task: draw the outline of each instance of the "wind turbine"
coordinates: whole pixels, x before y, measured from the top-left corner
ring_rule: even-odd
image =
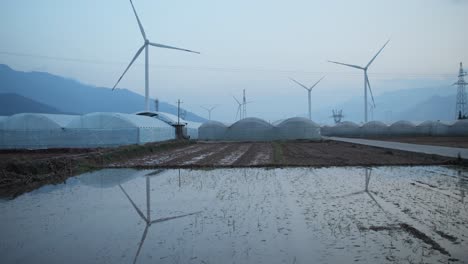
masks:
[[[238,104],[238,108],[236,114],[236,121],[238,116],[240,117],[239,120],[243,119],[242,118],[242,108],[243,104],[234,96],[232,96],[237,103]]]
[[[311,119],[311,92],[314,87],[324,78],[326,77],[324,75],[322,78],[318,80],[315,84],[310,87],[310,88],[306,86],[292,78],[288,78],[291,80],[302,87],[308,91],[308,113],[310,121]]]
[[[150,192],[151,194],[150,188],[151,184],[150,181],[150,177],[156,176],[165,170],[157,170],[146,175],[146,217],[142,210],[138,207],[125,190],[121,184],[118,185],[135,210],[145,223],[145,228],[143,232],[142,237],[138,246],[137,252],[136,252],[133,263],[136,263],[142,247],[145,241],[148,231],[152,224],[154,224],[172,220],[189,216],[199,214],[202,212],[200,211],[185,214],[167,217],[160,218],[158,219],[152,220],[151,215],[151,203]]]
[[[209,116],[209,120],[211,120],[211,114],[212,110],[213,110],[218,106],[215,106],[217,105],[213,106],[210,108],[202,106],[199,106],[202,108],[208,111]]]
[[[171,49],[183,51],[200,54],[199,52],[194,51],[190,50],[161,44],[150,42],[147,37],[141,22],[138,16],[135,8],[133,4],[132,0],[130,0],[131,5],[137,21],[139,27],[144,41],[143,45],[140,47],[127,67],[114,86],[112,90],[114,90],[118,84],[134,62],[138,57],[144,49],[145,51],[145,111],[149,111],[149,46],[153,46],[155,47]]]
[[[369,89],[374,107],[375,109],[375,103],[370,84],[368,77],[367,71],[369,67],[385,47],[388,43],[391,40],[388,40],[383,46],[369,62],[365,67],[363,67],[355,65],[347,64],[339,62],[333,61],[329,61],[329,62],[354,68],[356,68],[364,71],[364,122],[368,122],[368,113],[367,92],[367,88]]]

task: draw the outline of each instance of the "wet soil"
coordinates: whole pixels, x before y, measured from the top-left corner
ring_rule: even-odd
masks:
[[[456,161],[452,158],[379,148],[343,142],[329,141],[314,142],[310,141],[290,141],[288,142],[220,142],[216,143],[210,142],[199,142],[184,149],[174,149],[128,160],[110,163],[107,167],[113,167],[160,168],[176,168],[249,167],[280,167],[303,166],[325,167],[330,166],[367,166],[390,165],[433,165],[452,164]]]
[[[32,150],[0,150],[0,197],[15,197],[23,193],[31,191],[44,185],[62,183],[70,177],[84,172],[102,168],[111,162],[122,161],[127,159],[156,153],[174,148],[178,148],[192,144],[194,143],[190,141],[171,141],[167,142],[152,143],[140,146],[126,146],[114,148],[72,149],[54,149]]]
[[[306,166],[320,167],[335,166],[367,166],[390,165],[434,165],[457,164],[461,162],[454,159],[433,155],[419,154],[402,151],[385,149],[349,143],[332,141],[243,142],[206,142],[184,141],[172,141],[168,142],[147,144],[142,146],[128,146],[116,148],[98,149],[65,149],[0,151],[0,197],[13,197],[45,185],[61,183],[71,176],[99,168],[107,167],[160,168],[219,168],[242,167],[283,167]]]
[[[441,146],[449,147],[464,148],[468,148],[468,137],[385,137],[381,138],[371,138],[377,140],[397,142],[406,143],[426,145]]]

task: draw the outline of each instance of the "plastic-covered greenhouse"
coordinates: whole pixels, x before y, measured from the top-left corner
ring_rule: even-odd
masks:
[[[468,120],[459,120],[457,121],[449,127],[449,134],[453,136],[468,136]]]
[[[366,137],[371,137],[386,136],[388,133],[388,127],[385,123],[378,121],[371,121],[366,123],[360,128],[361,134],[361,136]]]
[[[411,122],[402,120],[400,120],[390,125],[388,130],[390,136],[412,136],[417,135],[416,125]]]
[[[274,135],[273,126],[267,122],[263,120],[258,118],[253,118],[251,117],[240,120],[233,124],[227,129],[226,136],[226,140],[237,141],[268,141],[274,139]]]
[[[426,121],[416,126],[417,135],[422,136],[447,136],[449,131],[449,126],[446,124],[439,121]]]
[[[249,141],[259,141],[282,140],[304,139],[321,140],[320,130],[320,126],[308,119],[299,117],[294,117],[274,123],[278,125],[273,125],[261,119],[255,118],[249,118],[243,119],[229,126],[227,126],[219,122],[213,121],[209,121],[200,126],[199,131],[199,139],[204,140]]]
[[[118,113],[93,113],[81,116],[56,115],[42,114],[21,114],[10,116],[3,121],[3,127],[0,132],[0,148],[7,149],[19,149],[24,148],[28,149],[49,148],[74,147],[78,148],[89,147],[106,147],[133,144],[143,144],[148,142],[163,141],[175,138],[175,131],[173,127],[157,119],[149,117]]]
[[[327,133],[329,133],[330,134],[326,136],[348,137],[356,137],[360,136],[360,129],[359,125],[349,121],[345,121],[337,124],[333,127],[329,128]]]
[[[309,119],[300,117],[295,117],[284,120],[276,126],[277,133],[275,134],[276,139],[284,140],[303,139],[321,140],[320,130],[320,126],[315,123]]]
[[[215,121],[208,121],[200,126],[198,130],[199,138],[201,140],[224,140],[226,135],[227,130],[227,126],[219,122]]]

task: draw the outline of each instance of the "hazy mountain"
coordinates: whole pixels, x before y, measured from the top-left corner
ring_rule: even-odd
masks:
[[[43,104],[22,96],[16,94],[10,93],[3,93],[5,94],[0,93],[0,115],[11,115],[19,113],[38,113],[61,114],[65,114],[57,109],[48,105]]]
[[[455,89],[447,89],[447,87],[429,87],[427,88],[419,88],[405,89],[387,92],[375,97],[376,108],[372,110],[371,106],[372,100],[369,95],[368,99],[369,107],[369,120],[378,120],[390,123],[399,120],[419,121],[428,120],[452,120],[456,117],[454,116],[455,102]],[[342,109],[345,116],[344,120],[352,121],[359,123],[363,121],[363,97],[361,96],[336,106],[335,109]],[[316,112],[313,119],[323,123],[332,123],[331,113]]]
[[[134,113],[142,110],[144,103],[144,97],[126,89],[117,89],[113,91],[109,88],[100,87],[84,84],[74,80],[42,72],[26,72],[16,71],[5,65],[0,64],[0,93],[14,93],[34,100],[40,103],[45,104],[64,112],[80,113],[81,114],[92,112],[111,112]],[[177,115],[177,107],[167,103],[159,101],[159,110]],[[202,122],[207,120],[195,114],[187,111],[186,119],[191,121]],[[150,103],[151,109],[154,110],[154,103]]]

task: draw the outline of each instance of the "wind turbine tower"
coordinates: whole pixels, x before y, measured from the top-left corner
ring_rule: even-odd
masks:
[[[297,81],[291,78],[289,79],[291,80],[300,86],[307,90],[308,94],[308,116],[310,120],[312,119],[311,116],[311,92],[314,87],[324,78],[326,77],[324,75],[322,78],[318,80],[315,84],[310,87],[308,87]]]
[[[236,111],[236,116],[235,120],[237,120],[238,116],[240,121],[241,120],[243,119],[242,114],[242,109],[243,105],[237,98],[233,96],[234,99],[238,105],[237,112]]]
[[[144,43],[138,50],[129,64],[114,86],[112,90],[114,90],[118,84],[134,62],[138,57],[144,49],[145,51],[145,111],[149,111],[149,46],[153,46],[155,47],[171,49],[183,51],[200,54],[199,52],[194,51],[175,47],[156,43],[150,42],[147,37],[141,22],[138,16],[135,8],[133,4],[132,0],[130,0],[131,5],[139,27],[143,38]]]
[[[359,69],[364,71],[364,122],[367,123],[368,121],[368,107],[367,96],[368,98],[367,91],[369,90],[372,100],[375,109],[375,103],[372,92],[370,84],[368,77],[367,71],[369,67],[385,47],[388,43],[391,40],[388,40],[383,46],[369,62],[365,67],[360,66],[356,65],[347,64],[339,62],[333,61],[329,61],[329,62],[354,68]]]
[[[460,68],[459,70],[458,81],[452,85],[458,85],[456,101],[456,118],[461,119],[463,119],[467,118],[468,113],[466,111],[467,97],[465,87],[467,83],[465,82],[464,78],[467,74],[468,73],[464,72],[462,62],[460,62]]]
[[[242,104],[243,104],[242,110],[243,118],[246,118],[247,116],[247,112],[246,107],[247,103],[246,100],[246,96],[245,89],[243,89],[243,100]]]

